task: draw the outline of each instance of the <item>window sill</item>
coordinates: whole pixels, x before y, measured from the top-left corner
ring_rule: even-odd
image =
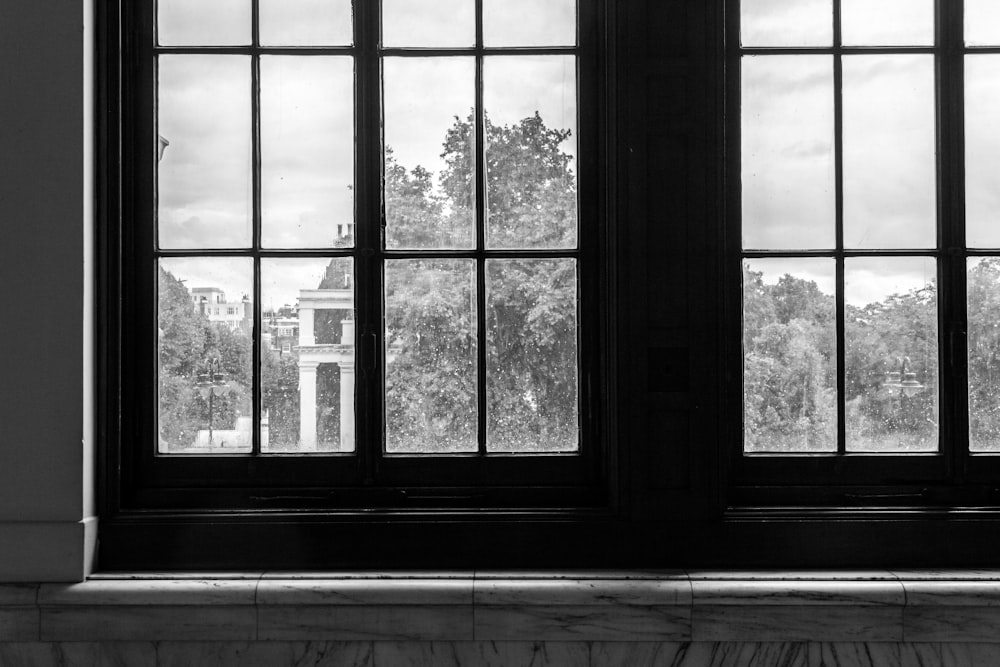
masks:
[[[803,642],[1000,642],[1000,571],[872,571],[747,572],[657,571],[506,573],[502,572],[281,574],[101,575],[79,584],[0,584],[0,642],[187,641],[410,641]]]

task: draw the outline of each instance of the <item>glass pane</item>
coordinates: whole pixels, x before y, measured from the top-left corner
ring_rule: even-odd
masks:
[[[936,205],[934,60],[932,55],[866,55],[843,57],[843,100],[844,244],[850,248],[931,248],[935,246]]]
[[[968,247],[1000,247],[1000,124],[996,123],[1000,115],[1000,56],[994,55],[967,56],[965,63],[966,86],[965,91],[966,218]]]
[[[577,150],[576,61],[574,56],[520,56],[516,57],[488,57],[484,59],[484,100],[486,120],[487,246],[491,248],[573,248],[577,242]]]
[[[744,247],[761,249],[832,248],[835,242],[835,194],[833,62],[830,56],[767,56],[742,58],[742,214]]]
[[[354,209],[354,149],[353,60],[348,57],[261,56],[261,159],[262,245],[276,248],[341,247],[353,245]]]
[[[837,375],[835,285],[835,265],[833,259],[821,258],[797,259],[744,259],[743,269],[744,451],[780,453],[799,452],[835,452],[837,448]]]
[[[475,245],[475,138],[474,104],[475,63],[473,58],[455,57],[451,58],[385,58],[383,65],[384,113],[385,238],[387,248],[469,248]]]
[[[225,55],[171,55],[158,58],[158,128],[160,155],[158,166],[158,224],[160,245],[164,248],[202,248],[245,247],[250,244],[252,212],[250,57]]]
[[[576,44],[576,0],[546,0],[542,2],[535,0],[483,0],[483,28],[484,44],[491,47],[522,46],[572,46]]]
[[[487,260],[487,450],[491,452],[572,452],[579,450],[577,319],[577,276],[575,260],[569,259]]]
[[[930,45],[934,44],[934,0],[842,0],[842,41],[844,45],[883,46],[906,45],[911,46]]]
[[[970,451],[1000,453],[1000,325],[1000,257],[969,258],[967,281],[968,307],[968,379],[969,387]]]
[[[253,318],[251,260],[242,258],[172,258],[159,260],[158,269],[158,451],[162,454],[247,453],[252,449],[252,340]]]
[[[475,45],[475,0],[382,0],[382,42],[385,47],[470,47]]]
[[[263,45],[343,46],[353,44],[353,30],[351,0],[260,0],[260,40]]]
[[[833,9],[831,0],[800,0],[793,2],[786,0],[741,0],[741,42],[743,46],[828,46],[832,44]]]
[[[426,454],[478,451],[477,336],[475,265],[474,260],[454,260],[387,260],[385,267],[385,388],[386,452],[391,453],[417,453]]]
[[[162,45],[243,45],[251,43],[251,0],[158,0],[157,31],[158,43]]]
[[[262,307],[261,372],[262,411],[261,451],[268,453],[351,452],[355,450],[355,338],[353,264],[351,258],[310,258],[306,259],[263,259],[261,265]]]
[[[845,260],[845,353],[846,449],[850,452],[899,452],[936,451],[938,447],[938,333],[935,259],[921,257],[849,258]]]
[[[1000,4],[995,0],[964,0],[965,44],[972,46],[1000,46]]]

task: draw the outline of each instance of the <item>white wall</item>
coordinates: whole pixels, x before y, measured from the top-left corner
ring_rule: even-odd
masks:
[[[0,282],[6,286],[3,313],[26,326],[0,328],[0,581],[72,581],[86,576],[94,536],[91,316],[92,282],[91,112],[93,0],[32,0],[4,2],[0,14]]]

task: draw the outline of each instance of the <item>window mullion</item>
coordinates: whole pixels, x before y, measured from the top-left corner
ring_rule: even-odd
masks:
[[[846,451],[846,347],[844,247],[843,144],[843,74],[841,24],[841,0],[833,0],[833,56],[834,147],[835,219],[835,279],[836,283],[835,302],[837,371],[837,455],[843,455]]]
[[[261,453],[262,405],[261,366],[262,314],[261,261],[260,257],[262,225],[261,220],[262,201],[261,196],[261,122],[260,104],[261,100],[259,37],[260,32],[259,7],[259,0],[252,0],[251,19],[253,53],[251,57],[251,94],[252,162],[251,166],[252,180],[252,247],[254,251],[252,284],[253,322],[251,336],[252,373],[251,378],[251,412],[253,426],[251,455],[256,456]]]
[[[964,479],[969,437],[968,423],[966,312],[967,307],[966,284],[967,261],[965,225],[964,148],[964,64],[963,3],[938,0],[935,9],[937,16],[937,54],[938,184],[938,238],[941,251],[939,272],[944,288],[939,295],[942,301],[940,329],[943,335],[941,343],[942,395],[940,399],[943,407],[941,430],[942,452],[960,481]]]

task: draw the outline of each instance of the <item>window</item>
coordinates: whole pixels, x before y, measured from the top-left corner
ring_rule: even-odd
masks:
[[[749,499],[799,498],[815,502],[862,504],[956,505],[993,499],[1000,439],[996,416],[1000,398],[994,325],[998,318],[1000,242],[995,231],[998,135],[991,120],[997,112],[1000,17],[993,3],[977,0],[953,3],[841,0],[790,3],[744,0],[732,6],[729,62],[731,91],[730,151],[741,157],[730,161],[731,219],[741,276],[742,450],[734,453],[733,468]]]
[[[596,409],[608,389],[598,287],[603,282],[600,199],[608,192],[600,177],[601,6],[595,1],[389,0],[316,2],[151,0],[122,8],[122,136],[123,172],[135,175],[123,188],[122,282],[109,281],[121,314],[120,359],[118,440],[111,505],[115,513],[170,512],[322,512],[349,523],[365,512],[585,511],[608,504],[607,428]]]

